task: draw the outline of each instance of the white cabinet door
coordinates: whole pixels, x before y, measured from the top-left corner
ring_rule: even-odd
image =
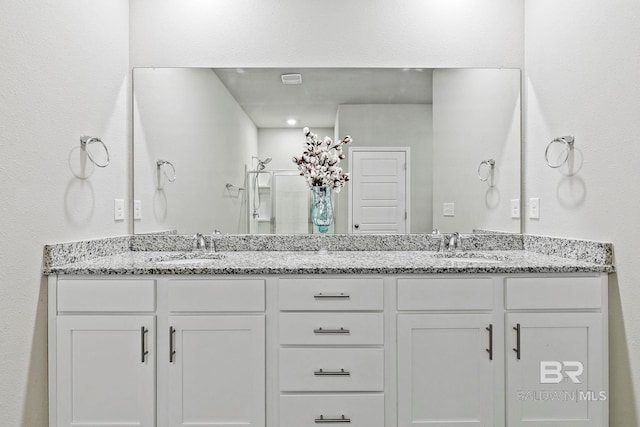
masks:
[[[92,427],[102,426],[139,427],[153,427],[155,422],[155,318],[151,316],[115,316],[61,316],[57,318],[57,334],[58,338],[57,353],[57,426]]]
[[[507,397],[507,418],[509,427],[600,427],[606,424],[605,411],[606,387],[604,383],[605,371],[602,324],[602,313],[523,313],[519,314],[508,314],[506,318]]]
[[[261,427],[265,426],[265,315],[229,316],[212,316],[169,316],[169,324],[173,331],[169,349],[175,351],[168,367],[169,389],[169,426],[197,426],[233,427],[242,426]]]
[[[494,364],[499,363],[499,353],[493,345],[493,360],[489,359],[490,333],[487,329],[493,320],[490,314],[421,314],[417,315],[398,315],[398,427],[420,426],[439,427],[493,426],[494,387],[493,380]]]

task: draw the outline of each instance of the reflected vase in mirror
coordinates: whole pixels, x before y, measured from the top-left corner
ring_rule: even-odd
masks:
[[[334,220],[334,211],[332,201],[332,191],[331,187],[323,186],[312,186],[311,189],[312,192],[311,217],[313,224],[318,227],[318,231],[324,236],[332,225]],[[325,240],[323,237],[319,254],[326,254],[328,252],[325,246]]]

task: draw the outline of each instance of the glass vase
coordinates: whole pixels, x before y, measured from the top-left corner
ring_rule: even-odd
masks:
[[[332,201],[332,188],[324,186],[311,186],[312,193],[311,216],[313,224],[317,226],[319,231],[323,236],[327,233],[330,225],[333,224],[334,218],[334,211]],[[326,254],[327,250],[325,246],[324,236],[321,242],[319,253]]]

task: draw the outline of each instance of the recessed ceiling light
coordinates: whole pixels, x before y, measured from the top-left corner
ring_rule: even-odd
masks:
[[[291,126],[295,125],[297,124],[297,120],[293,118],[291,118],[287,120],[287,124]]]
[[[293,74],[283,74],[281,75],[281,79],[282,83],[286,85],[297,84],[302,84],[302,75],[300,74],[295,74],[291,73]]]

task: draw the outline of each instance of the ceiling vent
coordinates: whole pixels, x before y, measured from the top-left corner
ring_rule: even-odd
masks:
[[[291,85],[302,84],[302,75],[300,74],[282,74],[281,76],[281,80],[283,84],[287,85]]]

